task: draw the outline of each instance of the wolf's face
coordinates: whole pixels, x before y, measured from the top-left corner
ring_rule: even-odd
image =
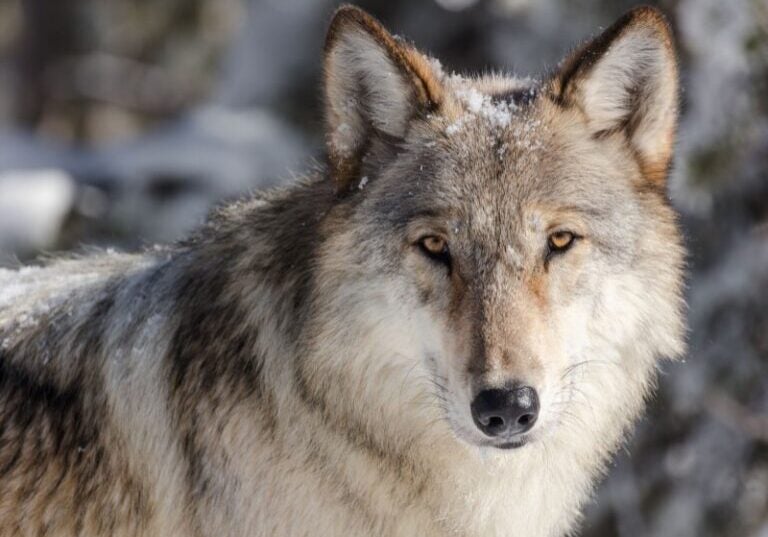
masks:
[[[677,91],[675,62],[667,26],[655,10],[637,9],[567,60],[559,72],[539,84],[498,77],[471,79],[444,75],[439,66],[385,32],[377,23],[359,11],[348,7],[337,14],[329,35],[326,60],[329,151],[346,222],[330,248],[334,266],[350,266],[342,293],[356,293],[363,307],[356,311],[397,363],[423,370],[430,392],[458,437],[474,445],[509,449],[546,435],[563,421],[578,427],[603,406],[636,405],[648,385],[655,357],[681,352],[680,294],[682,254],[672,212],[665,200],[664,185],[675,128]]]

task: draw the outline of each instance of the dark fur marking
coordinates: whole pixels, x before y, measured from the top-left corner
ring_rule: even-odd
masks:
[[[333,483],[341,492],[342,499],[342,504],[357,515],[362,515],[372,533],[377,524],[377,518],[373,512],[370,505],[366,502],[364,498],[357,494],[344,479],[335,468],[337,465],[333,463],[322,448],[316,441],[311,440],[307,450],[307,454],[305,460],[308,466],[315,468],[321,474],[329,474]]]
[[[339,435],[351,445],[367,453],[375,460],[381,462],[390,475],[394,476],[398,481],[410,483],[414,485],[410,490],[415,490],[412,500],[424,491],[427,476],[418,474],[418,470],[407,456],[382,445],[375,437],[366,432],[366,424],[350,422],[350,416],[329,408],[324,398],[314,393],[302,371],[301,362],[299,361],[294,372],[294,379],[299,397],[305,404],[323,423],[327,429],[333,431]]]
[[[87,314],[73,326],[65,304],[54,311],[27,336],[0,357],[0,463],[3,475],[16,482],[18,489],[17,504],[48,505],[68,478],[76,484],[70,506],[62,506],[55,516],[62,516],[69,508],[76,532],[84,531],[86,517],[111,533],[118,525],[140,528],[152,513],[143,486],[130,475],[116,451],[114,459],[107,459],[100,428],[105,422],[105,397],[101,390],[100,363],[92,360],[101,359],[104,332],[113,306],[118,282],[109,282],[99,292],[99,297],[90,307]],[[51,348],[50,367],[29,371],[23,365],[40,353],[40,347]],[[41,536],[50,530],[42,519],[37,530]],[[72,346],[63,345],[61,338],[68,333],[72,334]],[[56,370],[62,360],[66,360],[68,369],[66,375]],[[121,499],[115,501],[111,487],[118,487]]]
[[[516,106],[526,106],[535,101],[539,93],[539,88],[535,86],[523,88],[518,88],[511,90],[493,94],[491,96],[491,100],[493,104],[500,104],[505,102],[510,103]]]
[[[213,454],[208,453],[203,442],[198,439],[197,424],[210,419],[221,428],[225,425],[221,417],[213,417],[213,409],[218,410],[217,414],[229,415],[237,403],[250,398],[257,398],[265,402],[264,408],[272,408],[271,393],[264,385],[262,377],[262,357],[254,353],[258,339],[257,329],[243,325],[244,312],[240,311],[237,304],[225,303],[222,297],[228,278],[226,267],[212,271],[192,270],[180,287],[177,301],[181,303],[179,310],[188,313],[178,318],[178,326],[171,342],[169,368],[170,382],[172,390],[172,409],[179,424],[180,445],[187,465],[188,501],[191,506],[210,492],[215,479],[207,462]],[[275,427],[274,411],[265,412],[265,428],[268,432]],[[226,412],[220,412],[223,399],[232,403]]]
[[[176,319],[177,326],[171,340],[167,369],[171,392],[171,409],[179,426],[179,441],[187,466],[188,502],[190,506],[216,491],[213,464],[225,455],[221,452],[212,453],[198,436],[197,423],[205,421],[222,430],[235,405],[250,399],[258,399],[263,412],[258,415],[267,436],[277,427],[274,396],[262,377],[263,359],[258,350],[259,325],[244,324],[249,312],[229,296],[239,296],[237,289],[260,282],[277,292],[285,293],[272,313],[289,340],[301,332],[307,311],[306,305],[312,283],[312,264],[319,239],[319,228],[329,209],[336,201],[332,182],[326,179],[295,189],[290,197],[274,199],[257,211],[246,211],[236,223],[225,217],[214,216],[206,229],[189,241],[177,262],[186,268],[172,299],[181,315]],[[249,233],[266,242],[261,253],[244,248]]]
[[[469,298],[473,312],[471,317],[473,325],[471,333],[470,348],[470,358],[467,365],[467,371],[470,376],[480,375],[487,371],[488,352],[487,354],[486,336],[482,328],[486,325],[486,319],[485,306],[483,303],[482,290],[474,287]]]

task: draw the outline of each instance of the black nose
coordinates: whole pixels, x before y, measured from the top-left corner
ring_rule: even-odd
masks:
[[[471,404],[472,415],[475,423],[482,432],[491,437],[508,436],[523,433],[531,429],[537,420],[539,409],[539,400],[536,392],[532,387],[525,386],[506,389],[490,389],[479,392]]]

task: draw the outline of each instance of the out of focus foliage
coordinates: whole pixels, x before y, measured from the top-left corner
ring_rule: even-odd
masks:
[[[129,248],[179,237],[200,221],[213,202],[286,180],[321,155],[319,77],[323,33],[336,2],[325,0],[8,0],[0,4],[0,264],[31,258],[44,250],[66,250],[87,243]],[[668,14],[678,36],[684,91],[678,156],[670,187],[671,200],[680,210],[690,252],[690,351],[685,363],[665,364],[658,398],[601,489],[585,521],[583,534],[592,537],[768,537],[768,3],[764,0],[662,0],[656,3]],[[602,28],[635,3],[625,0],[367,0],[359,3],[396,31],[442,59],[447,69],[466,71],[495,68],[533,76],[553,67],[571,46]]]

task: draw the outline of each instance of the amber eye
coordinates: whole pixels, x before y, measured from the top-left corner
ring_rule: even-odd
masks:
[[[431,235],[423,237],[417,242],[420,249],[426,256],[435,261],[446,265],[450,267],[450,263],[451,259],[447,243],[443,238]]]
[[[574,234],[568,231],[557,231],[549,235],[548,240],[548,245],[550,252],[557,253],[563,252],[569,249],[572,245],[576,237]]]

